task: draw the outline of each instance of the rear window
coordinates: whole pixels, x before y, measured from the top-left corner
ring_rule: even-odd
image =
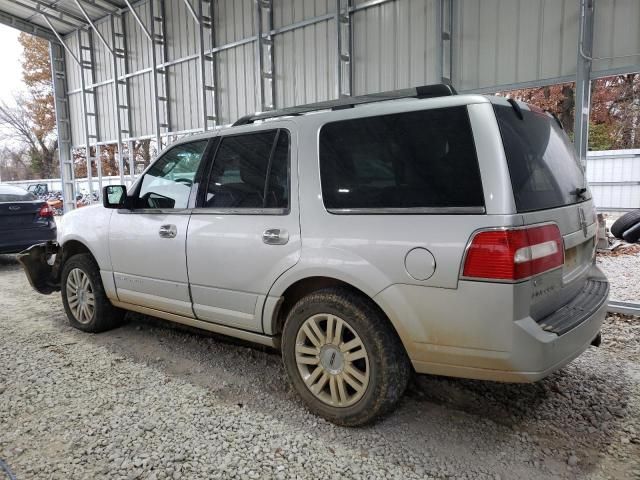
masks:
[[[0,186],[0,202],[14,202],[29,201],[33,201],[37,199],[33,194],[27,191],[17,187],[7,186]]]
[[[554,119],[545,114],[522,109],[523,119],[519,118],[513,108],[509,106],[494,105],[497,119],[500,128],[510,175],[517,211],[523,212],[560,207],[573,204],[591,198],[588,191],[582,196],[577,196],[576,189],[586,187],[584,175],[573,145]]]
[[[484,201],[478,163],[466,106],[443,109],[428,110],[347,120],[329,123],[321,128],[319,149],[322,190],[325,207],[330,210],[405,209],[444,209],[448,212],[470,213],[483,211]]]

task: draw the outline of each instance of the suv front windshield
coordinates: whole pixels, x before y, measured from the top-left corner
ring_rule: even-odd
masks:
[[[511,106],[493,105],[500,129],[509,170],[517,211],[524,212],[561,207],[581,202],[590,198],[590,191],[581,192],[586,185],[585,178],[573,145],[554,119],[545,113],[526,110],[522,110],[523,119],[519,118]]]

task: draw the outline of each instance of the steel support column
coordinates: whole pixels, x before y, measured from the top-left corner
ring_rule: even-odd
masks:
[[[338,61],[336,70],[337,72],[337,94],[338,98],[353,95],[352,89],[353,81],[352,41],[352,0],[336,0],[336,16]]]
[[[256,0],[257,42],[257,62],[259,81],[260,111],[274,110],[275,106],[274,62],[273,61],[273,41],[271,33],[273,26],[273,9],[272,0]]]
[[[73,159],[71,150],[72,146],[69,103],[68,105],[66,74],[66,63],[63,44],[51,41],[50,44],[50,56],[52,71],[52,79],[58,143],[58,154],[63,197],[63,207],[65,213],[75,208],[75,189]]]
[[[439,69],[438,76],[441,82],[450,84],[452,83],[453,53],[452,43],[453,33],[453,0],[438,0],[438,18],[439,26],[438,31]]]
[[[590,111],[591,79],[595,9],[595,0],[580,0],[579,33],[577,53],[577,65],[575,99],[574,143],[583,166],[586,171],[586,156],[588,148],[589,115]]]
[[[152,76],[153,74],[152,85],[152,93],[154,109],[154,135],[159,151],[161,147],[161,131],[160,112],[158,96],[158,66],[155,40],[153,32],[150,32],[129,0],[124,0],[130,12],[151,44]],[[154,23],[153,0],[149,3],[151,7],[152,27]],[[130,172],[133,181],[133,172]]]

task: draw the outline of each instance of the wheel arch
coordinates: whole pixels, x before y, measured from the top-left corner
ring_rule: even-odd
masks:
[[[303,297],[313,292],[327,288],[337,287],[349,290],[367,300],[372,306],[378,310],[381,314],[389,323],[408,353],[401,327],[392,321],[393,316],[388,313],[383,306],[378,303],[374,297],[376,292],[367,291],[346,280],[330,275],[314,275],[298,279],[286,286],[279,297],[276,305],[269,313],[265,310],[267,317],[265,320],[266,325],[265,331],[269,332],[273,335],[280,335],[287,316],[292,307]]]

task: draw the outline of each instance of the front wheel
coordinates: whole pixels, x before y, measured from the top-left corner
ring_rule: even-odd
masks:
[[[396,406],[406,388],[411,372],[410,363],[400,340],[389,322],[370,300],[347,289],[333,288],[318,291],[306,296],[296,303],[287,316],[282,335],[282,353],[285,366],[295,388],[311,411],[334,423],[347,426],[356,426],[368,423],[390,411]]]
[[[114,307],[106,296],[100,276],[99,268],[92,256],[88,254],[77,254],[68,259],[64,265],[61,280],[61,291],[64,308],[71,325],[83,331],[97,333],[113,328],[121,323],[125,312]]]

